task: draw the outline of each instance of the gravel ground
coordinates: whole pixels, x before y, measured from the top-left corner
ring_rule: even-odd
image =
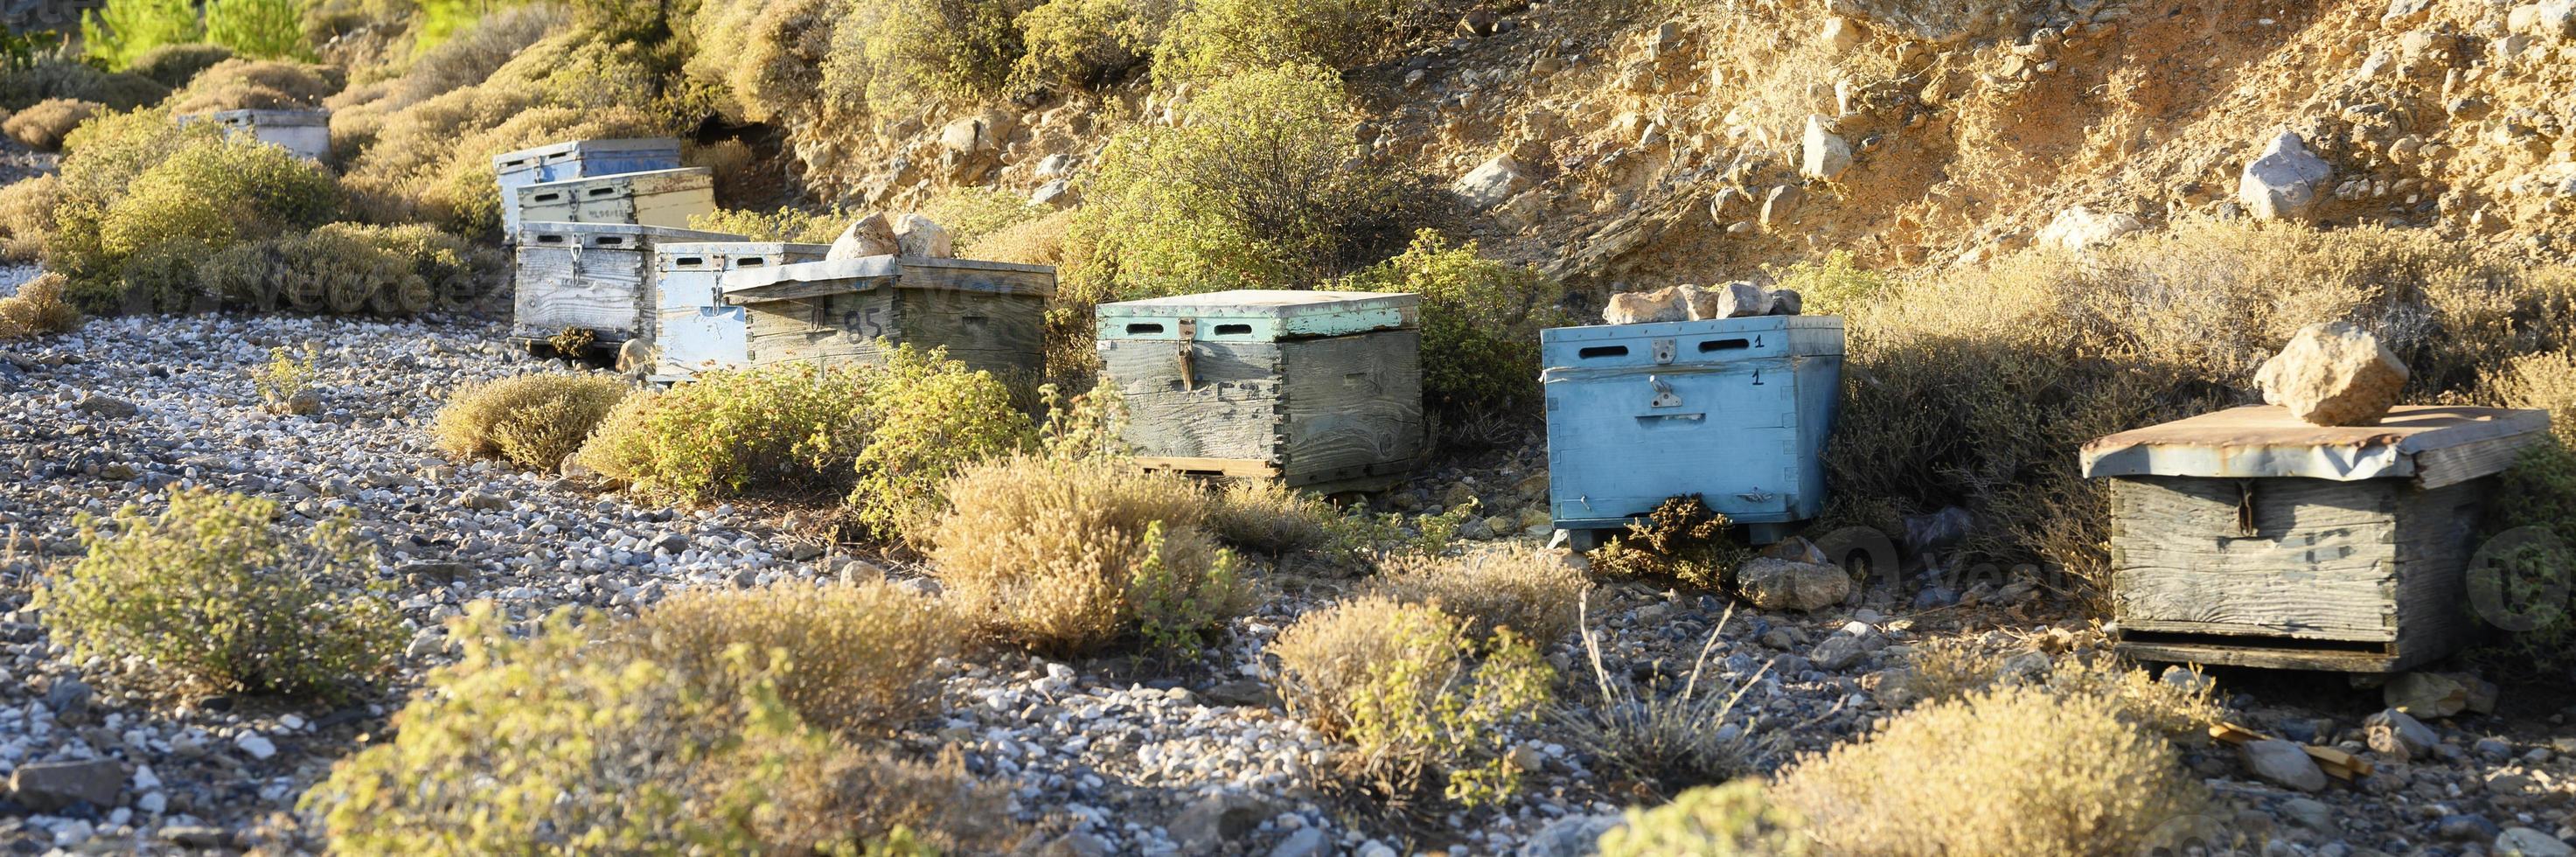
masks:
[[[677,509],[487,464],[450,462],[432,449],[426,426],[442,394],[457,384],[538,368],[483,321],[199,316],[95,320],[75,335],[0,346],[0,534],[13,548],[0,562],[0,771],[100,759],[105,799],[42,807],[0,797],[0,841],[16,853],[314,847],[291,815],[297,796],[373,735],[425,668],[448,656],[438,623],[473,599],[495,599],[523,618],[572,603],[625,613],[681,589],[884,572],[933,588],[920,569],[811,542],[742,508]],[[1533,734],[1515,756],[1529,773],[1523,796],[1503,806],[1430,818],[1386,818],[1337,803],[1314,779],[1330,743],[1282,714],[1261,683],[1261,648],[1297,615],[1331,600],[1343,582],[1282,574],[1276,598],[1238,621],[1195,663],[1161,664],[1116,657],[1065,664],[1007,652],[983,658],[947,679],[949,711],[910,736],[923,752],[959,747],[976,774],[1014,784],[1014,810],[1056,854],[1580,854],[1620,807],[1651,796],[1600,774],[1581,751]],[[73,517],[155,500],[171,485],[201,485],[277,498],[302,517],[354,512],[417,633],[394,695],[342,708],[297,708],[261,698],[164,702],[127,695],[113,664],[72,662],[24,607],[29,577],[78,551]],[[2488,853],[2504,828],[2527,827],[2555,840],[2576,837],[2576,728],[2559,712],[2508,690],[2502,716],[2468,714],[2429,725],[2437,743],[2412,764],[2382,759],[2379,776],[2309,794],[2255,779],[2227,747],[2189,748],[2185,759],[2218,793],[2217,818],[2287,854]],[[1858,736],[1896,704],[1878,689],[1925,636],[1982,635],[1997,647],[2015,648],[2073,612],[2018,591],[2002,603],[1905,613],[1895,592],[1807,616],[1738,610],[1710,655],[1716,681],[1755,683],[1742,706],[1751,730],[1778,743],[1766,766]],[[1686,671],[1727,606],[1723,598],[1618,582],[1595,594],[1591,612],[1614,674],[1674,676]],[[2248,673],[2220,673],[2231,707],[2250,728],[2372,755],[2361,731],[2377,693]],[[1484,532],[1527,532],[1526,513],[1544,490],[1542,456],[1524,449],[1428,476],[1385,501],[1425,512],[1478,495]],[[322,414],[284,418],[263,413],[246,373],[275,345],[322,342]],[[1554,642],[1548,656],[1574,676],[1585,670],[1581,647],[1571,638]]]

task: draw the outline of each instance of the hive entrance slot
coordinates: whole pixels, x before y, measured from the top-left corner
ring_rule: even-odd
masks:
[[[1157,334],[1164,331],[1164,326],[1157,323],[1131,323],[1126,326],[1126,332],[1130,335]]]
[[[1629,352],[1628,346],[1620,345],[1596,346],[1582,348],[1578,352],[1578,357],[1582,359],[1600,359],[1626,356]]]
[[[1253,331],[1250,324],[1221,324],[1215,327],[1216,335],[1248,335]]]
[[[1752,344],[1749,340],[1742,338],[1728,338],[1703,341],[1699,344],[1698,350],[1703,353],[1730,350],[1737,350],[1749,348]]]

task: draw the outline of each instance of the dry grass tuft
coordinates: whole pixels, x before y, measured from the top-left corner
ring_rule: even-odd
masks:
[[[1469,634],[1469,623],[1428,604],[1408,604],[1382,597],[1358,597],[1299,618],[1269,648],[1279,665],[1271,680],[1290,713],[1320,731],[1355,745],[1337,759],[1337,774],[1400,806],[1419,793],[1433,792],[1469,806],[1501,798],[1517,790],[1520,771],[1506,757],[1522,732],[1534,729],[1551,696],[1554,673],[1531,643],[1506,631],[1488,639]]]
[[[1208,510],[1208,527],[1221,541],[1239,548],[1275,555],[1321,546],[1333,538],[1333,524],[1343,513],[1318,496],[1265,479],[1229,480],[1215,491],[1215,501]]]
[[[1237,575],[1234,560],[1204,530],[1204,496],[1181,476],[1143,473],[1123,461],[1095,459],[1069,461],[1021,455],[966,467],[943,487],[950,507],[932,528],[930,557],[950,599],[973,621],[1016,643],[1051,653],[1080,653],[1134,634],[1150,645],[1187,648],[1202,630],[1249,607],[1253,593],[1248,581]]]
[[[333,67],[285,61],[234,58],[216,64],[195,75],[186,86],[173,94],[167,103],[172,113],[182,115],[238,109],[307,109],[319,107],[325,99],[342,89],[344,74]]]
[[[0,258],[23,261],[36,259],[42,252],[46,242],[56,229],[55,210],[62,198],[60,178],[51,173],[24,179],[0,189]]]
[[[45,273],[21,285],[16,293],[0,299],[0,341],[19,339],[50,333],[66,333],[79,328],[83,319],[80,312],[66,301],[63,295],[66,280],[61,274]]]
[[[2489,372],[2484,385],[2489,395],[2504,406],[2543,409],[2550,412],[2552,431],[2563,445],[2576,446],[2576,350],[2562,349],[2557,351],[2519,355],[2509,360],[2503,367]]]
[[[38,103],[9,116],[0,127],[10,138],[32,149],[47,152],[59,150],[65,137],[76,127],[105,107],[96,102],[54,97]]]
[[[2039,649],[1993,647],[1966,638],[1933,638],[1914,644],[1906,688],[1928,702],[1950,701],[1999,686],[2030,687],[2065,696],[2096,697],[2112,701],[2123,719],[2178,741],[2201,741],[2206,728],[2224,718],[2212,681],[2181,684],[2158,681],[2152,673],[2107,652],[2092,649],[2058,653],[2041,662]]]
[[[744,643],[756,653],[779,652],[788,668],[777,684],[783,701],[809,723],[842,732],[877,733],[894,729],[938,708],[942,661],[956,657],[962,650],[966,624],[943,603],[884,580],[852,584],[780,584],[762,588],[727,591],[695,590],[663,601],[641,615],[635,636],[653,660],[701,674],[718,668],[732,646]]]
[[[2126,853],[2140,845],[2159,825],[2197,812],[2207,798],[2197,783],[2181,768],[2171,744],[2125,721],[2119,701],[2094,694],[2064,695],[2033,688],[1998,688],[1898,715],[1865,740],[1803,758],[1776,781],[1773,799],[1801,817],[1828,853],[1910,855]]]
[[[1612,772],[1669,793],[1688,787],[1726,781],[1752,772],[1754,760],[1763,749],[1752,735],[1750,719],[1733,717],[1735,706],[1768,667],[1743,679],[1731,692],[1703,681],[1708,662],[1732,609],[1712,629],[1682,686],[1663,693],[1652,687],[1639,688],[1624,677],[1614,680],[1605,665],[1597,638],[1587,627],[1583,638],[1598,698],[1589,706],[1559,710],[1559,721],[1569,742]]]
[[[1431,604],[1471,622],[1471,633],[1484,637],[1504,627],[1544,644],[1563,638],[1578,626],[1581,601],[1591,587],[1590,579],[1554,552],[1506,547],[1472,552],[1457,557],[1412,555],[1390,558],[1379,576],[1363,587],[1363,592],[1403,602]]]
[[[530,374],[465,387],[453,393],[438,415],[435,430],[439,447],[455,457],[501,457],[529,470],[551,472],[579,448],[630,390],[621,379],[604,375]]]

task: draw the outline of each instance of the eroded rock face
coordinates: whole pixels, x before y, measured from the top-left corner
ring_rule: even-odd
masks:
[[[2375,424],[2395,403],[2410,375],[2406,366],[2370,333],[2348,323],[2330,322],[2306,326],[2258,370],[2256,379],[2268,403],[2287,407],[2297,418],[2316,425],[2347,426]]]
[[[872,214],[851,224],[833,243],[826,255],[827,261],[895,254],[899,248],[893,228],[882,214]]]

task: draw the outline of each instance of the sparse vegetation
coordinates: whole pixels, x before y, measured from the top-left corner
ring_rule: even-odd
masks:
[[[183,693],[275,693],[337,697],[388,672],[410,634],[392,603],[373,591],[371,552],[348,521],[329,517],[291,535],[271,525],[280,512],[272,501],[195,489],[176,489],[159,516],[129,504],[104,523],[83,515],[80,538],[87,554],[42,588],[39,595],[44,621],[60,641],[84,658],[130,659],[167,683],[161,689]]]
[[[456,390],[438,413],[435,428],[439,449],[457,457],[501,457],[525,469],[550,473],[585,442],[600,423],[630,392],[625,382],[612,376],[543,373],[514,376]]]
[[[1779,776],[1772,800],[1806,821],[1804,829],[1826,852],[1901,855],[2127,852],[2139,846],[2159,824],[2196,812],[2205,800],[2203,789],[2181,767],[2170,744],[2122,719],[2118,702],[2094,695],[2062,695],[2031,688],[2001,688],[1925,706],[1894,718],[1867,739],[1804,758]]]
[[[308,109],[317,107],[343,86],[342,73],[332,67],[284,61],[234,58],[222,61],[200,72],[171,96],[167,108],[176,115],[199,114],[238,109]]]
[[[25,179],[0,188],[0,258],[23,261],[36,259],[42,253],[47,239],[55,230],[55,208],[63,201],[59,176],[47,174]]]
[[[1157,75],[1166,80],[1219,80],[1231,75],[1302,65],[1316,65],[1337,72],[1389,58],[1455,20],[1456,6],[1432,0],[1206,0],[1188,5],[1173,20],[1155,57]]]
[[[14,68],[0,75],[0,109],[19,110],[48,99],[62,98],[99,103],[113,110],[132,110],[158,103],[169,94],[170,88],[138,74],[105,71],[74,58],[49,52],[34,58],[25,68]]]
[[[1468,623],[1431,606],[1363,596],[1302,617],[1279,636],[1269,650],[1280,662],[1272,682],[1291,713],[1324,733],[1355,745],[1337,757],[1338,773],[1387,800],[1401,802],[1420,794],[1437,794],[1469,807],[1505,798],[1517,790],[1520,772],[1507,758],[1520,730],[1533,729],[1550,698],[1554,673],[1530,642],[1506,630],[1486,639],[1470,635]]]
[[[202,290],[195,276],[199,258],[233,245],[320,224],[334,215],[342,198],[329,174],[278,147],[220,139],[211,127],[176,127],[165,112],[155,110],[107,116],[89,122],[71,136],[63,166],[57,231],[47,243],[48,263],[71,278],[73,299],[91,312],[115,311],[131,300],[174,312],[215,296]]]
[[[932,529],[930,558],[948,596],[967,617],[1003,639],[1044,652],[1063,654],[1090,651],[1125,638],[1139,638],[1156,648],[1189,648],[1204,629],[1247,608],[1253,590],[1233,559],[1203,529],[1205,503],[1183,477],[1145,473],[1115,459],[1070,459],[1021,455],[967,466],[942,488],[949,505]]]
[[[1588,554],[1594,568],[1607,575],[1675,580],[1698,588],[1715,589],[1729,584],[1734,571],[1752,553],[1730,536],[1731,520],[1709,508],[1698,495],[1668,498],[1640,520],[1629,522],[1628,529]]]
[[[313,381],[318,376],[319,348],[309,342],[300,354],[283,346],[271,348],[267,363],[251,370],[251,377],[264,410],[274,414],[298,413],[301,401],[313,388]]]
[[[941,662],[962,654],[968,627],[947,605],[885,580],[854,583],[790,584],[731,591],[695,590],[659,603],[641,616],[635,634],[650,659],[698,675],[718,673],[737,646],[748,646],[753,653],[780,652],[786,669],[774,679],[780,699],[807,723],[841,732],[872,733],[894,729],[938,707]]]
[[[1577,627],[1577,608],[1592,582],[1556,552],[1512,547],[1501,547],[1453,556],[1412,555],[1390,558],[1363,591],[1404,603],[1429,604],[1469,622],[1468,634],[1482,639],[1505,627],[1543,646],[1562,638]]]
[[[1017,59],[1010,77],[1012,90],[1029,91],[1043,88],[1092,89],[1117,80],[1149,59],[1175,6],[1170,0],[1047,0],[1020,14],[1015,21],[1025,53]]]
[[[828,244],[861,215],[837,207],[819,210],[780,208],[770,212],[733,209],[724,209],[691,216],[689,226],[693,229],[740,234],[751,240]]]

